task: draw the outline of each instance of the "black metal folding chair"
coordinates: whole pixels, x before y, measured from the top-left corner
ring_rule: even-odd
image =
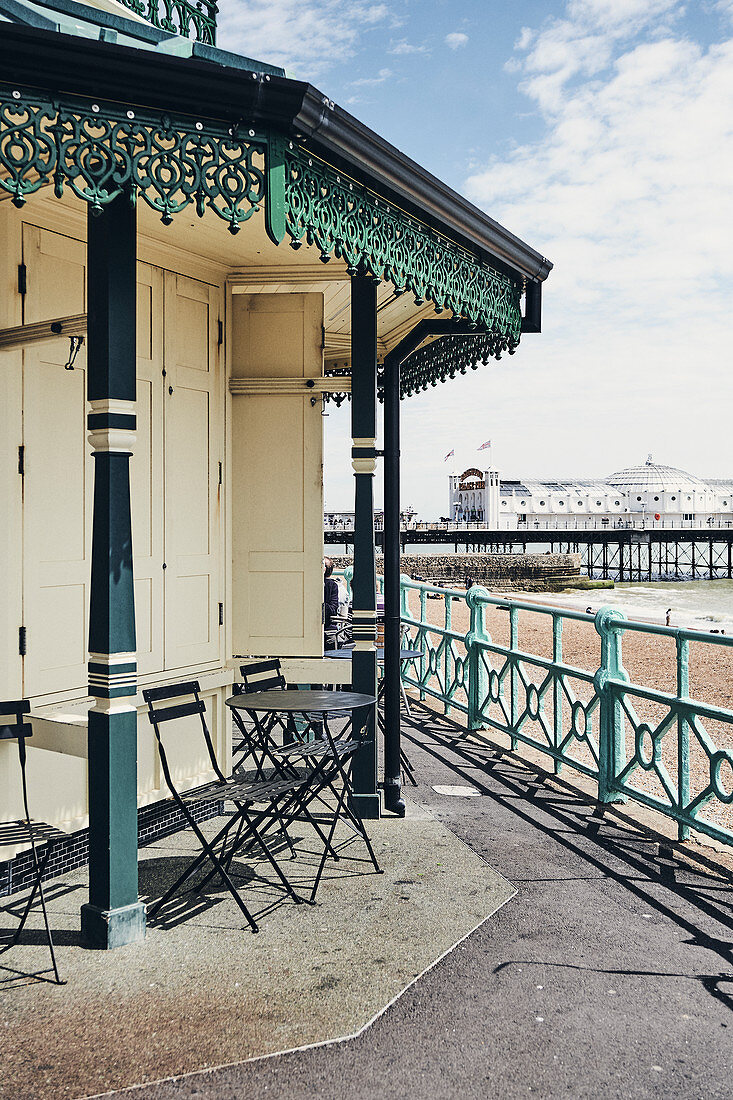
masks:
[[[251,712],[253,730],[246,730],[239,708],[233,710],[234,719],[241,733],[241,753],[250,756],[258,763],[258,776],[266,763],[272,766],[273,772],[284,777],[301,775],[303,766],[310,770],[301,792],[301,806],[305,810],[316,800],[324,807],[331,821],[328,837],[322,837],[324,849],[310,898],[314,902],[325,863],[329,855],[336,860],[340,858],[333,844],[334,833],[339,820],[345,821],[363,841],[376,872],[381,873],[365,826],[350,801],[353,758],[363,742],[361,735],[353,736],[353,713],[336,708],[332,711],[315,713],[303,712],[305,721],[299,726],[292,713],[272,714],[269,721],[261,721],[255,710]],[[256,692],[286,690],[287,686],[277,658],[239,667],[242,681],[237,694],[252,694]],[[334,717],[347,722],[335,737],[328,722]],[[284,743],[279,746],[273,734],[278,725],[283,729]],[[325,800],[325,791],[329,791],[336,808]],[[307,736],[314,728],[319,736],[310,741]]]
[[[64,833],[45,823],[31,820],[29,808],[26,772],[26,739],[32,736],[32,724],[22,719],[30,710],[30,702],[26,700],[0,702],[0,740],[17,740],[25,819],[0,824],[0,847],[15,846],[30,842],[33,865],[33,881],[31,891],[23,906],[18,925],[7,942],[0,945],[1,955],[17,944],[37,896],[40,901],[52,965],[53,979],[42,977],[50,971],[37,972],[34,976],[58,984],[66,984],[60,978],[48,916],[42,879],[55,842],[65,837]],[[39,847],[46,845],[44,857],[39,860]],[[1,906],[3,912],[12,912],[7,906]]]
[[[282,730],[283,743],[306,741],[317,732],[317,725],[307,719],[298,721],[293,715],[283,716],[271,714],[264,721],[254,716],[255,729],[247,730],[240,714],[235,713],[235,724],[240,736],[232,745],[233,770],[242,771],[250,757],[254,763],[257,777],[263,778],[267,754],[264,749],[277,749],[280,745],[273,734],[279,726]],[[233,684],[233,694],[249,694],[262,691],[286,690],[287,686],[279,659],[274,658],[240,666],[241,682]]]
[[[233,881],[230,873],[233,856],[247,845],[255,844],[272,867],[286,893],[297,903],[307,900],[298,895],[283,872],[265,836],[274,827],[285,839],[291,854],[295,854],[286,826],[301,808],[300,791],[308,779],[298,774],[281,775],[257,781],[225,776],[218,763],[205,717],[205,707],[197,680],[184,683],[143,690],[143,696],[148,706],[148,716],[155,733],[163,772],[169,791],[199,841],[202,850],[150,910],[152,918],[208,860],[213,868],[196,889],[201,889],[211,878],[218,876],[232,896],[254,932],[258,931],[258,926]],[[218,778],[203,786],[184,793],[179,792],[173,779],[161,732],[161,726],[169,722],[198,715],[212,769]],[[191,810],[196,803],[230,801],[237,808],[213,839],[207,839]],[[313,820],[306,809],[305,816]],[[317,824],[316,831],[323,835]]]

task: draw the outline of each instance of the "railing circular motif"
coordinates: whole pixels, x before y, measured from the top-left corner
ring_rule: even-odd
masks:
[[[574,737],[579,740],[585,739],[587,728],[587,717],[583,705],[580,701],[576,701],[572,707],[572,732]]]
[[[493,702],[498,702],[501,696],[501,687],[499,675],[495,670],[491,670],[489,677],[489,693],[490,697]]]
[[[527,690],[527,710],[529,715],[532,720],[536,720],[539,716],[540,702],[538,688],[532,683]]]
[[[636,756],[641,766],[644,770],[649,771],[653,769],[657,760],[658,754],[658,745],[654,738],[649,725],[645,723],[641,723],[636,729],[635,738],[635,744]],[[646,738],[651,744],[651,751],[647,751]]]
[[[710,757],[711,786],[717,798],[725,804],[733,804],[733,757],[729,751],[719,750]],[[722,767],[727,764],[729,772],[728,790],[726,790],[721,774]]]

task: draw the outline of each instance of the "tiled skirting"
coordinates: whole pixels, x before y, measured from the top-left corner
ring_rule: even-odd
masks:
[[[173,800],[165,800],[142,808],[138,812],[138,844],[142,847],[167,835],[173,834],[186,826],[185,819]],[[89,849],[88,829],[72,833],[55,845],[44,873],[44,880],[52,879],[88,863]],[[0,897],[9,895],[29,887],[33,881],[33,865],[32,852],[28,850],[19,854],[11,860],[0,863]],[[188,805],[196,821],[204,821],[223,814],[224,802],[202,803]],[[46,850],[44,844],[39,853],[42,860]]]

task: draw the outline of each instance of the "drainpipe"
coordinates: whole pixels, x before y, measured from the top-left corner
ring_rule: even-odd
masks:
[[[384,674],[385,680],[384,703],[385,729],[383,790],[385,809],[401,816],[405,816],[405,802],[401,795],[401,771],[400,762],[401,740],[400,717],[401,637],[400,562],[400,368],[401,364],[427,337],[439,335],[473,336],[482,335],[485,330],[459,322],[435,319],[420,321],[384,359],[384,526],[383,542],[384,564],[384,605],[385,633]]]

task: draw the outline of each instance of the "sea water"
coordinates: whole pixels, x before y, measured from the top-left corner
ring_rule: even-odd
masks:
[[[561,593],[550,597],[551,602],[584,610],[590,606],[594,612],[604,605],[623,610],[629,617],[663,624],[670,608],[670,626],[706,631],[723,631],[727,634],[733,634],[733,580],[721,580],[668,581],[617,583],[614,588]]]

